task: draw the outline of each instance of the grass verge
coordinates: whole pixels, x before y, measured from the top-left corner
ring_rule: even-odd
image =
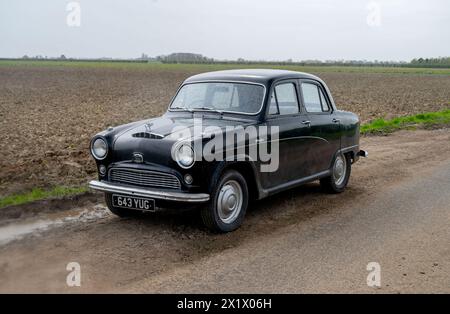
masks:
[[[44,190],[40,188],[35,188],[31,191],[19,194],[10,195],[0,199],[0,208],[12,205],[18,205],[44,199],[60,197],[69,196],[85,193],[89,189],[85,186],[77,187],[69,187],[57,186],[50,190]]]
[[[391,133],[398,130],[403,129],[414,129],[420,126],[425,127],[432,127],[437,126],[450,125],[450,109],[446,109],[441,111],[424,113],[408,116],[399,117],[387,120],[380,118],[368,123],[361,126],[361,134],[372,134]]]

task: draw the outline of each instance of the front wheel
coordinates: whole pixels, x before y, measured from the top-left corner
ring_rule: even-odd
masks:
[[[239,228],[245,215],[248,204],[248,189],[246,181],[240,173],[234,170],[229,170],[224,173],[218,181],[218,183],[211,193],[211,199],[208,205],[201,209],[202,220],[207,227],[213,231],[218,232],[229,232]]]
[[[321,179],[320,182],[321,186],[328,192],[333,193],[340,193],[344,191],[348,183],[350,177],[351,169],[351,159],[349,154],[343,155],[345,154],[338,154],[335,159],[331,171],[331,175],[327,177]]]

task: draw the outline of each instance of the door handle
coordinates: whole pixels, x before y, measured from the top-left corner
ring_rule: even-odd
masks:
[[[333,118],[332,121],[334,123],[340,123],[340,119]]]
[[[308,120],[304,120],[303,122],[302,120],[302,124],[307,125],[309,126],[311,123],[312,122]]]

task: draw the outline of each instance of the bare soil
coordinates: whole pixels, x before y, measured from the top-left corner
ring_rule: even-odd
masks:
[[[89,154],[89,140],[96,133],[107,127],[159,115],[164,112],[178,85],[187,77],[197,73],[186,71],[181,65],[179,70],[151,70],[126,68],[65,67],[1,66],[0,71],[0,196],[29,190],[34,187],[47,188],[56,185],[80,185],[95,177],[95,168]],[[389,117],[448,108],[450,97],[450,76],[397,74],[357,73],[329,73],[318,73],[329,85],[339,108],[355,112],[365,121],[379,117]]]

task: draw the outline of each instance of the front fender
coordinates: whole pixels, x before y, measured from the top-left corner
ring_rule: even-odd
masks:
[[[238,171],[243,175],[247,182],[248,187],[251,192],[255,194],[252,196],[256,199],[260,199],[266,196],[262,188],[260,178],[260,172],[258,168],[258,163],[254,161],[247,159],[248,160],[240,161],[236,160],[230,161],[218,161],[213,169],[210,179],[208,190],[209,194],[213,193],[215,187],[216,187],[221,176],[226,170],[232,169]]]

